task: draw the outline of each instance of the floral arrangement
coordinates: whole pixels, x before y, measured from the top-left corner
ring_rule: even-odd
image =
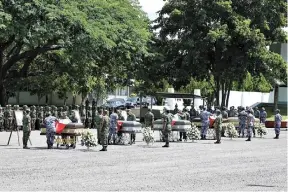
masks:
[[[254,126],[256,132],[257,129],[257,133],[262,139],[263,135],[267,135],[268,132],[267,129],[264,124],[260,123],[256,123]]]
[[[94,147],[97,146],[97,142],[95,138],[93,133],[88,129],[84,131],[83,131],[81,135],[81,145],[84,146],[84,145],[87,147],[88,151],[90,147]]]
[[[224,124],[221,126],[226,127],[226,129],[227,133],[230,138],[231,139],[237,137],[237,131],[234,125],[235,124],[229,123],[228,124]]]
[[[154,141],[154,133],[152,129],[150,128],[152,127],[144,127],[142,130],[143,135],[143,139],[146,143],[148,146],[151,142],[153,145]]]
[[[197,125],[192,124],[190,129],[189,127],[186,132],[187,133],[187,137],[194,142],[194,140],[199,140],[200,138],[200,132],[196,126]]]

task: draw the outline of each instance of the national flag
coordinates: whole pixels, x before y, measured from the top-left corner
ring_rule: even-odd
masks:
[[[56,121],[55,127],[56,125],[56,132],[57,134],[61,134],[65,128],[67,124],[71,123],[71,121],[67,119],[63,119],[63,120]]]

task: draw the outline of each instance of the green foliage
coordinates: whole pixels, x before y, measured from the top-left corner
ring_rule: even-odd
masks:
[[[62,98],[68,91],[73,93],[73,95],[81,93],[85,96],[100,84],[102,86],[103,76],[107,77],[105,81],[107,87],[116,87],[117,83],[112,77],[119,79],[125,77],[126,72],[134,69],[148,53],[147,48],[147,43],[150,39],[149,22],[145,13],[140,9],[139,2],[135,0],[123,0],[119,1],[109,0],[105,1],[99,0],[87,0],[89,1],[76,0],[66,1],[62,0],[56,1],[25,0],[10,1],[6,0],[0,2],[0,54],[5,56],[0,59],[0,81],[0,91],[2,95],[1,100],[5,97],[6,89],[9,89],[8,83],[17,78],[26,78],[33,73],[41,82],[44,75],[55,74],[55,78],[51,84],[58,84],[50,89],[49,85],[44,91],[39,89],[40,95],[45,95],[46,90],[51,92],[56,90]],[[37,86],[30,82],[33,87],[33,93],[38,93]],[[2,105],[4,101],[0,101]]]

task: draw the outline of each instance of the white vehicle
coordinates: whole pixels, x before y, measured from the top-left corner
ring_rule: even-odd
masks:
[[[178,109],[181,110],[183,110],[184,106],[184,102],[183,99],[179,98],[166,98],[164,102],[164,106],[169,108],[169,110],[174,110],[176,104],[178,105]]]

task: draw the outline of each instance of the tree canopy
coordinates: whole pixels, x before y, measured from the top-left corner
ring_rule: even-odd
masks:
[[[213,87],[217,105],[221,104],[223,106],[228,104],[229,92],[233,86],[233,82],[239,82],[241,85],[248,74],[261,77],[261,75],[271,82],[275,78],[279,78],[286,83],[287,64],[279,55],[269,51],[266,46],[274,42],[284,42],[287,36],[281,28],[286,25],[286,13],[287,3],[281,0],[276,0],[272,1],[268,0],[253,1],[225,0],[212,1],[208,0],[182,0],[176,1],[168,0],[164,6],[159,12],[159,17],[155,20],[157,28],[161,29],[159,35],[161,39],[166,60],[159,71],[164,72],[170,83],[177,88],[189,84],[192,76],[196,80],[211,82],[211,78],[215,79]],[[222,90],[222,101],[219,101],[219,90]]]
[[[47,91],[58,91],[60,95],[64,96],[67,91],[74,93],[89,93],[97,86],[98,80],[104,78],[109,87],[115,86],[120,78],[126,78],[125,74],[147,54],[147,43],[150,38],[149,23],[147,17],[140,7],[138,1],[134,0],[119,0],[121,1],[108,0],[104,1],[100,0],[73,0],[69,1],[63,0],[19,0],[15,1],[11,0],[2,0],[0,4],[0,95],[0,104],[7,104],[7,92],[11,86],[9,86],[9,82],[18,79],[18,80],[25,79],[31,88],[32,92],[40,96],[45,95]],[[53,86],[44,86],[54,80]]]

